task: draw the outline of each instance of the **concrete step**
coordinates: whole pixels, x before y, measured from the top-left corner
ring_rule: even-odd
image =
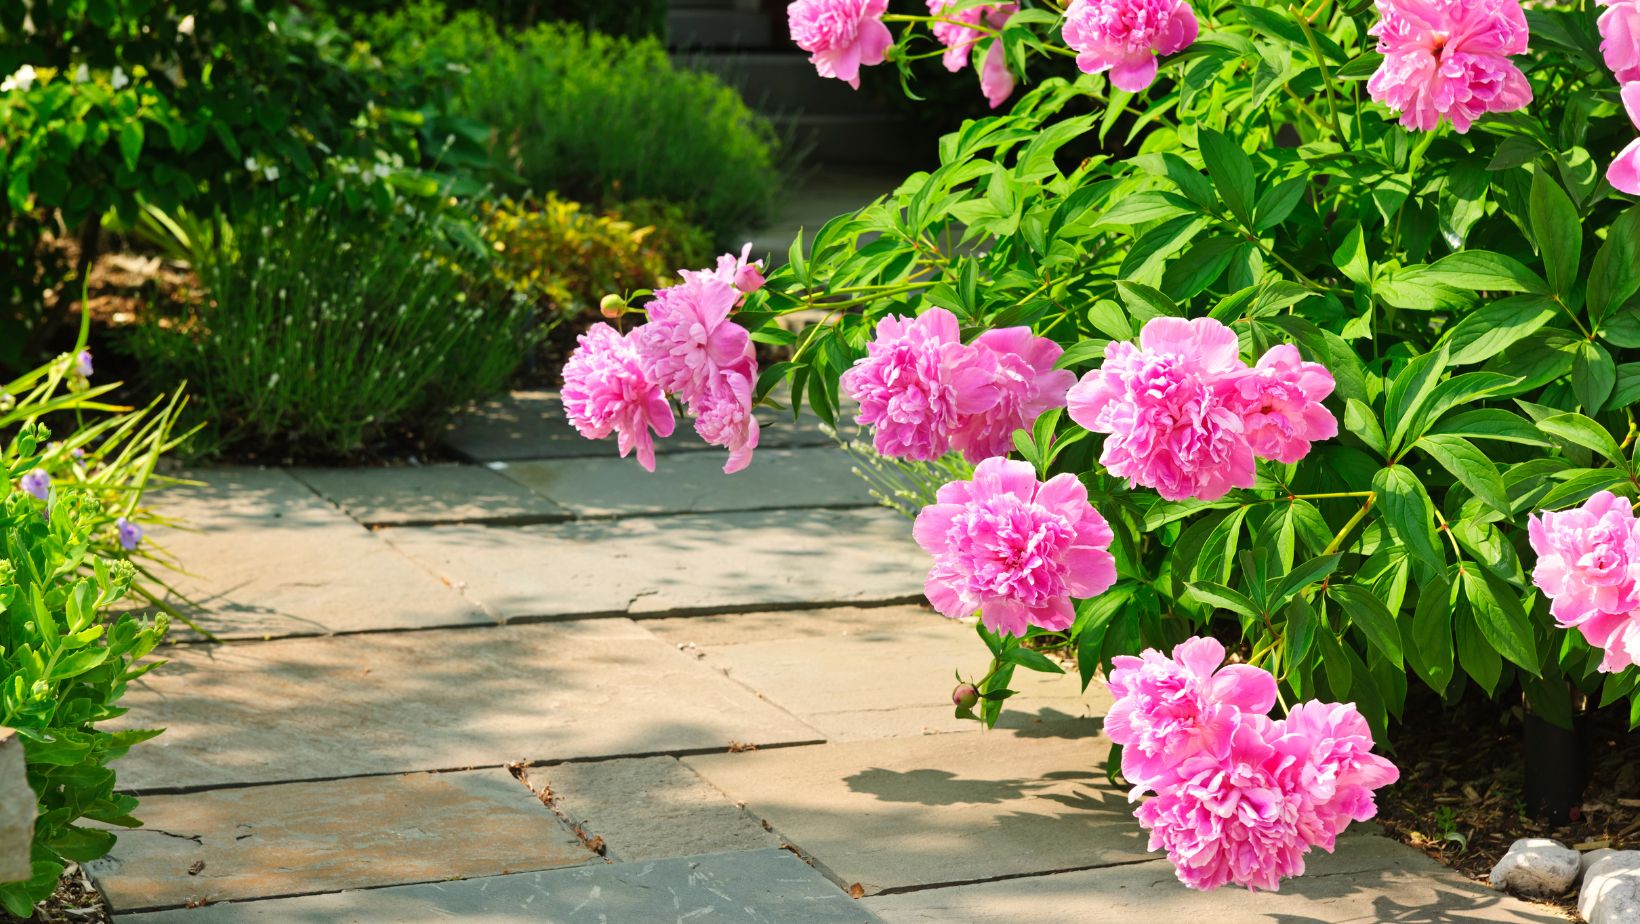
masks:
[[[721,49],[769,49],[785,38],[783,31],[775,29],[775,18],[768,14],[727,9],[670,9],[667,18],[669,48],[684,52]]]
[[[737,88],[756,110],[772,115],[796,114],[846,114],[872,110],[872,100],[841,81],[820,77],[802,52],[793,47],[789,50],[718,53],[680,54],[675,58],[680,65],[710,71]]]

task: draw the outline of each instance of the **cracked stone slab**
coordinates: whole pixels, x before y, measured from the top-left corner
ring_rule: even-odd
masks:
[[[824,733],[829,741],[838,741],[977,730],[975,721],[956,718],[950,697],[957,669],[970,680],[984,676],[991,658],[970,621],[950,621],[923,607],[899,606],[868,609],[780,612],[661,620],[645,626],[697,656]],[[1007,702],[999,724],[1006,729],[1101,718],[1112,701],[1104,683],[1095,681],[1084,694],[1073,668],[1071,675],[1016,670],[1010,686],[1019,693]],[[692,623],[716,620],[694,632]]]
[[[541,762],[715,750],[741,744],[813,742],[820,734],[623,618],[490,628],[293,639],[251,644],[172,646],[166,665],[130,685],[119,727],[165,727],[165,733],[131,752],[119,765],[121,785],[137,791],[321,779],[368,774],[497,766],[516,759]]]
[[[185,572],[159,571],[182,598],[172,600],[205,628],[223,638],[255,638],[494,623],[480,609],[282,470],[222,467],[190,474],[204,486],[175,485],[148,494],[147,505],[181,525],[153,528],[144,546],[174,558]]]
[[[475,461],[586,457],[616,459],[617,451],[613,439],[594,441],[583,438],[566,420],[556,392],[536,390],[520,390],[480,404],[450,423],[444,441],[451,449]],[[829,445],[832,441],[814,418],[806,416],[795,424],[789,414],[765,408],[757,411],[761,428],[760,449],[768,449]],[[673,437],[656,440],[657,452],[704,451],[723,452],[722,448],[709,446],[696,435],[689,421],[680,420]],[[636,467],[636,463],[629,458],[627,463]]]
[[[228,901],[549,869],[599,860],[558,817],[504,769],[376,777],[216,790],[182,795],[145,797],[141,805],[142,829],[122,832],[112,853],[89,868],[114,909],[124,911],[176,907],[201,900]]]
[[[871,897],[863,901],[888,924],[1058,924],[1073,919],[1080,924],[1130,924],[1137,921],[1211,921],[1215,924],[1301,924],[1356,924],[1360,922],[1506,922],[1510,924],[1563,924],[1567,920],[1553,909],[1504,896],[1447,869],[1415,849],[1381,836],[1350,835],[1340,839],[1336,854],[1312,853],[1307,859],[1308,875],[1282,883],[1279,893],[1253,892],[1228,886],[1207,894],[1187,889],[1176,880],[1172,866],[1164,860],[1124,866],[1013,879]]]
[[[609,857],[621,861],[649,860],[781,846],[779,840],[725,796],[671,756],[578,762],[528,770],[531,786],[546,785],[552,794],[554,810],[580,826],[587,837],[602,837]]]
[[[874,502],[865,482],[853,473],[854,461],[842,450],[830,448],[758,449],[751,466],[730,476],[722,473],[723,457],[707,453],[675,453],[658,456],[656,473],[650,474],[631,464],[619,464],[607,458],[550,459],[507,463],[500,473],[586,518],[671,513],[694,513],[808,507],[872,506]]]
[[[882,924],[878,918],[788,851],[772,849],[668,860],[593,866],[459,881],[335,893],[120,917],[130,924],[445,924],[452,920],[481,921],[485,924],[641,924],[679,921],[688,924]]]
[[[0,727],[0,882],[27,880],[32,874],[31,849],[38,797],[27,781],[22,739],[10,728]]]
[[[1125,795],[1106,784],[1102,763],[1110,746],[1090,721],[1071,728],[1064,725],[851,742],[812,747],[684,758],[684,763],[759,817],[841,884],[859,884],[867,895],[884,891],[1133,862],[1147,858],[1145,836],[1133,818]]]
[[[485,467],[470,465],[434,465],[363,468],[293,469],[290,473],[364,525],[410,525],[473,522],[543,522],[570,519],[572,512],[519,483]]]
[[[384,529],[379,534],[502,620],[622,614],[643,615],[920,600],[929,560],[911,538],[910,522],[886,509],[836,510],[812,509],[594,521],[512,528],[472,526]]]

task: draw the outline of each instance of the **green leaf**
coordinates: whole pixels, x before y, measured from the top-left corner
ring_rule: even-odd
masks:
[[[1300,202],[1309,186],[1309,176],[1299,175],[1288,179],[1264,192],[1259,198],[1254,209],[1254,230],[1261,232],[1266,231],[1280,224],[1289,216]]]
[[[1453,626],[1452,584],[1446,574],[1438,574],[1420,588],[1411,626],[1411,646],[1407,649],[1408,659],[1415,671],[1438,693],[1444,693],[1453,676],[1455,653]]]
[[[1368,406],[1359,400],[1351,398],[1346,401],[1344,421],[1346,431],[1355,434],[1369,447],[1381,456],[1387,456],[1387,448],[1384,434],[1376,416]]]
[[[1573,391],[1584,411],[1590,414],[1596,414],[1603,408],[1615,385],[1616,379],[1616,366],[1610,354],[1601,345],[1587,341],[1580,341],[1573,356],[1572,377]]]
[[[1609,226],[1605,243],[1597,253],[1590,269],[1587,294],[1587,306],[1591,320],[1597,325],[1610,312],[1626,304],[1640,288],[1640,205],[1626,210]]]
[[[1342,556],[1337,553],[1314,558],[1294,568],[1278,585],[1271,597],[1272,608],[1279,605],[1289,597],[1311,584],[1328,576],[1335,570]]]
[[[1195,596],[1203,601],[1222,609],[1228,610],[1255,619],[1262,614],[1251,599],[1237,591],[1218,583],[1206,581],[1197,581],[1189,584],[1190,589]]]
[[[1349,616],[1354,626],[1361,630],[1369,643],[1398,668],[1403,667],[1403,646],[1399,628],[1394,617],[1383,602],[1366,588],[1355,585],[1342,584],[1329,587],[1328,596],[1338,601]]]
[[[136,172],[144,140],[144,131],[140,122],[134,119],[121,124],[117,139],[119,148],[127,169]]]
[[[1558,310],[1553,300],[1545,296],[1529,294],[1509,297],[1492,302],[1464,316],[1452,329],[1446,340],[1450,353],[1450,362],[1454,365],[1466,365],[1483,361],[1538,330],[1555,316]]]
[[[1548,290],[1545,282],[1528,268],[1511,258],[1485,250],[1468,250],[1452,254],[1439,260],[1418,273],[1419,277],[1451,286],[1479,291],[1494,291],[1544,293]]]
[[[1544,432],[1569,442],[1589,449],[1600,454],[1620,467],[1626,467],[1626,462],[1617,442],[1603,426],[1586,416],[1574,413],[1568,413],[1549,417],[1538,422],[1538,427]]]
[[[1414,444],[1425,451],[1477,497],[1504,515],[1512,513],[1508,491],[1493,462],[1473,444],[1459,436],[1443,435],[1425,435]]]
[[[1388,442],[1389,452],[1394,453],[1401,447],[1419,412],[1438,384],[1447,364],[1447,352],[1444,346],[1416,357],[1397,375],[1387,391],[1385,420],[1391,429]]]
[[[1410,469],[1398,464],[1381,469],[1373,478],[1373,489],[1384,519],[1391,531],[1416,557],[1438,570],[1444,568],[1445,562],[1433,521],[1434,507],[1425,488]]]
[[[1501,580],[1483,569],[1465,566],[1461,570],[1463,590],[1474,612],[1477,624],[1486,639],[1501,656],[1535,676],[1541,674],[1541,666],[1530,621],[1515,591]]]
[[[1439,421],[1431,427],[1429,433],[1459,436],[1471,439],[1487,439],[1536,446],[1551,446],[1537,427],[1518,415],[1502,409],[1482,408],[1461,413]]]
[[[1238,144],[1224,135],[1211,129],[1203,128],[1198,131],[1198,139],[1208,173],[1221,198],[1229,209],[1244,226],[1253,226],[1255,188],[1254,170],[1251,160]]]
[[[1544,262],[1549,284],[1554,292],[1569,301],[1578,278],[1582,243],[1582,230],[1576,208],[1562,188],[1542,169],[1534,172],[1530,194],[1529,211],[1532,233]]]
[[[1037,651],[1021,646],[1016,646],[1004,650],[999,659],[1006,662],[1018,665],[1037,672],[1063,674],[1065,670],[1056,662]]]
[[[1359,284],[1366,284],[1371,278],[1371,266],[1365,248],[1363,232],[1360,225],[1352,225],[1341,243],[1335,250],[1333,256],[1334,265],[1350,280]]]

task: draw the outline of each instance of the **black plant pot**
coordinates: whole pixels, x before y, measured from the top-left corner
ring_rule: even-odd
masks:
[[[1589,778],[1591,739],[1587,714],[1574,714],[1570,730],[1559,726],[1527,710],[1524,719],[1523,752],[1525,768],[1524,793],[1525,811],[1530,816],[1560,822],[1571,820],[1574,809],[1579,807]]]

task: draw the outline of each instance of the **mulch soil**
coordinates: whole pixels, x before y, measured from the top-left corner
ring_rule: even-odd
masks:
[[[1409,694],[1404,723],[1392,730],[1393,756],[1403,775],[1397,784],[1378,794],[1379,820],[1392,835],[1476,880],[1485,881],[1492,867],[1517,838],[1546,837],[1583,851],[1601,848],[1640,849],[1640,733],[1628,731],[1628,705],[1589,712],[1589,781],[1579,804],[1563,819],[1529,817],[1526,810],[1523,747],[1524,709],[1518,705],[1508,706],[1474,695],[1445,707],[1431,695]],[[1575,907],[1575,891],[1558,902],[1564,907]]]
[[[30,924],[108,924],[112,919],[108,903],[79,866],[70,866],[61,879],[55,892],[49,899],[37,906],[35,916],[29,920]],[[25,921],[0,910],[0,924],[21,924]]]

